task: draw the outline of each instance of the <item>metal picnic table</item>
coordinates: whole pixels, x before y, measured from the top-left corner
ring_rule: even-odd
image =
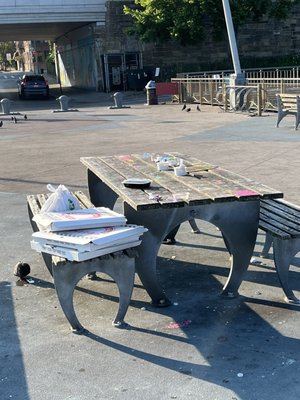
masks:
[[[179,224],[192,218],[205,220],[213,224],[220,229],[227,248],[231,256],[231,264],[229,276],[222,290],[222,295],[232,297],[237,296],[239,287],[248,268],[256,240],[259,218],[260,199],[281,198],[283,193],[259,183],[190,156],[175,152],[168,152],[163,155],[170,159],[182,159],[187,169],[187,176],[175,176],[173,168],[163,171],[158,171],[156,163],[149,154],[136,154],[94,157],[83,157],[79,160],[88,168],[88,183],[91,200],[95,206],[104,206],[113,208],[118,197],[122,198],[124,211],[128,223],[143,225],[148,229],[138,249],[139,256],[136,260],[136,271],[142,283],[152,300],[152,304],[159,306],[168,306],[170,302],[157,279],[156,270],[156,259],[161,244],[166,235]],[[126,187],[123,182],[127,179],[147,179],[152,181],[149,187]]]

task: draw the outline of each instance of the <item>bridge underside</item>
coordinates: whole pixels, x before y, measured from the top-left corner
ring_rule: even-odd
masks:
[[[11,41],[15,41],[22,40],[20,41],[33,40],[50,40],[54,41],[59,38],[83,26],[90,24],[91,22],[81,22],[73,22],[39,23],[32,23],[24,24],[20,23],[16,24],[0,24],[0,42]]]

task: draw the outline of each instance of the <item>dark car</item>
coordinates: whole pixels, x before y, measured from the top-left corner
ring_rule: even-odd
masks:
[[[24,74],[22,78],[19,79],[18,84],[18,92],[19,96],[23,99],[27,97],[34,96],[42,96],[45,98],[49,98],[49,87],[48,82],[43,75]]]

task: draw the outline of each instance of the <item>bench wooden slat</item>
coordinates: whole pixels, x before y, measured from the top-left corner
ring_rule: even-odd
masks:
[[[275,236],[280,237],[283,239],[292,238],[296,238],[300,237],[300,207],[297,206],[280,199],[275,199],[271,200],[261,200],[260,205],[260,217],[259,226],[266,231],[271,233]]]
[[[259,228],[265,231],[266,232],[270,232],[272,235],[284,240],[289,239],[292,237],[287,233],[283,231],[282,231],[278,228],[271,225],[264,221],[260,220],[259,224]]]
[[[82,208],[93,208],[94,206],[87,196],[81,191],[77,191],[73,193],[77,198],[79,201]]]
[[[261,200],[260,205],[261,203],[261,208],[268,210],[269,210],[280,215],[285,215],[287,219],[289,219],[292,221],[299,220],[299,224],[300,222],[300,208],[280,199],[281,200],[274,199],[272,200]]]
[[[272,225],[277,226],[282,230],[288,233],[293,237],[299,237],[300,235],[300,226],[284,218],[280,217],[277,215],[272,214],[272,212],[269,212],[261,210],[260,215],[260,220],[262,220],[271,224]]]

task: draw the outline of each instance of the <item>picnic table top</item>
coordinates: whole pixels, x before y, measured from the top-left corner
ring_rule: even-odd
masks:
[[[188,172],[186,176],[175,176],[173,169],[158,172],[156,162],[151,160],[150,153],[107,156],[82,157],[80,161],[123,200],[137,210],[168,207],[192,206],[215,202],[224,202],[242,200],[249,200],[277,198],[282,198],[284,193],[257,182],[185,154],[174,152],[168,152],[163,155],[183,160]],[[149,188],[129,188],[124,186],[123,181],[131,178],[152,180]]]

